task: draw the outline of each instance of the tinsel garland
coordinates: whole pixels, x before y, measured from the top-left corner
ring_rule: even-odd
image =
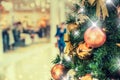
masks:
[[[105,18],[109,16],[107,7],[105,3],[105,0],[88,0],[88,1],[91,5],[95,5],[96,3],[96,16],[99,18],[103,17],[102,18],[104,21],[105,19]],[[82,0],[82,4],[84,7],[84,4],[86,0]],[[103,16],[101,16],[101,15],[102,15]]]

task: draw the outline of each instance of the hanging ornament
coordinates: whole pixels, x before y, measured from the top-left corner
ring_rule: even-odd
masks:
[[[79,77],[79,80],[93,80],[91,74],[86,74],[85,76],[81,77]]]
[[[51,73],[52,77],[56,80],[63,80],[61,79],[65,76],[66,72],[65,66],[61,64],[58,64],[54,65],[51,71]]]
[[[66,75],[68,78],[66,79],[71,80],[75,80],[75,77],[74,77],[76,73],[75,70],[72,69],[68,71]]]
[[[84,35],[84,39],[86,43],[89,47],[96,48],[100,47],[101,46],[105,43],[106,39],[106,35],[102,29],[98,27],[90,27],[85,31]]]
[[[117,46],[120,47],[120,43],[116,43]]]
[[[119,19],[120,17],[120,6],[117,6],[117,13]]]
[[[76,52],[77,52],[78,57],[81,59],[87,59],[91,54],[92,49],[88,47],[86,43],[81,42],[77,48]]]
[[[67,30],[70,31],[71,31],[77,28],[79,26],[75,23],[70,23],[69,25],[68,23]]]

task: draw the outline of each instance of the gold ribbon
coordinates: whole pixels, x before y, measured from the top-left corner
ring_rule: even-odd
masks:
[[[116,43],[117,46],[120,47],[120,43]]]
[[[64,40],[65,42],[69,42],[70,40],[69,34],[67,32],[64,36]]]
[[[93,80],[91,75],[89,74],[87,74],[80,79],[82,80]]]
[[[95,2],[97,6],[96,7],[96,16],[99,18],[101,18],[101,14],[102,12],[102,16],[103,20],[107,17],[109,16],[107,6],[106,8],[105,0],[88,0],[88,1],[92,6]],[[82,0],[82,4],[86,3],[85,2],[85,0]]]
[[[83,14],[79,14],[78,17],[79,21],[76,22],[79,22],[80,24],[84,23],[88,18],[89,20],[89,17]]]
[[[73,47],[70,41],[68,42],[66,42],[66,46],[64,50],[64,53],[68,55],[70,55],[70,53],[73,49]]]
[[[92,6],[95,1],[96,0],[94,0],[88,0],[88,1]]]

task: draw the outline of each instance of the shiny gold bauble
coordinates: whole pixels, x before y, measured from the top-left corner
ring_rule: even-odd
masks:
[[[53,78],[53,79],[57,80],[61,80],[63,76],[64,76],[66,72],[65,71],[65,66],[61,64],[56,64],[56,66],[55,64],[51,70],[51,75]]]
[[[85,31],[84,35],[84,39],[88,46],[93,48],[97,48],[101,46],[105,43],[106,39],[106,34],[105,33],[101,28],[97,27],[90,27]]]

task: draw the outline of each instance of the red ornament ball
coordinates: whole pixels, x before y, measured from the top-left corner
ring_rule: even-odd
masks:
[[[106,34],[105,33],[101,28],[97,27],[91,27],[87,29],[84,35],[84,39],[86,43],[89,47],[96,48],[101,46],[105,43],[106,39]]]
[[[51,76],[56,80],[61,80],[62,78],[65,74],[65,69],[64,65],[60,64],[56,64],[56,66],[55,64],[51,70]]]

